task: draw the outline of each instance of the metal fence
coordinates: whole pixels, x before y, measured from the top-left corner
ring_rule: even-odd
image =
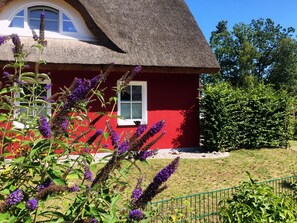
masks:
[[[233,188],[228,188],[209,192],[205,192],[187,196],[180,197],[168,200],[164,200],[155,202],[149,207],[151,212],[153,213],[153,217],[151,219],[151,223],[162,222],[186,222],[209,223],[214,223],[219,222],[219,217],[218,213],[219,209],[219,202],[226,199],[231,197],[234,193],[237,187],[231,187]],[[287,177],[274,179],[258,183],[264,183],[274,188],[275,194],[278,195],[284,194],[291,195],[293,194],[292,186],[291,185],[297,181],[297,175]]]

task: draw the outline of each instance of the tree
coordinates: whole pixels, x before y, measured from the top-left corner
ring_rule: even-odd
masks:
[[[297,65],[296,56],[297,43],[292,37],[295,31],[292,27],[286,29],[279,25],[275,25],[271,19],[259,19],[257,20],[252,20],[250,24],[239,23],[235,25],[231,31],[228,30],[227,21],[220,21],[212,33],[210,40],[210,45],[220,64],[221,68],[219,80],[224,80],[229,82],[235,86],[248,86],[256,83],[263,82],[270,83],[279,88],[280,84],[276,78],[281,71],[281,76],[286,77],[281,84],[281,86],[285,86],[294,82],[291,79],[297,76],[296,69]],[[286,58],[286,56],[290,57],[289,62]],[[291,87],[285,87],[289,90]]]
[[[272,67],[272,70],[269,77],[268,76],[268,81],[274,85],[276,89],[281,89],[281,88],[285,89],[293,95],[297,96],[297,87],[296,89],[297,83],[297,41],[293,39],[289,38],[285,38],[280,40],[278,48],[275,55],[274,54],[275,61]]]

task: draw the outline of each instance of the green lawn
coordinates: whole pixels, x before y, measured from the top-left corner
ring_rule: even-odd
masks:
[[[240,182],[248,180],[247,171],[252,175],[254,179],[259,181],[293,175],[297,173],[297,143],[293,142],[291,149],[271,149],[249,150],[242,150],[232,151],[229,157],[225,158],[211,159],[181,159],[179,168],[173,176],[167,182],[168,188],[162,193],[157,196],[154,200],[158,200],[181,196],[230,187],[237,186]],[[144,176],[144,184],[148,184],[152,179],[156,173],[170,162],[170,160],[160,160],[154,159],[152,160],[148,160],[148,164],[141,164],[142,175]],[[130,177],[132,182],[136,182],[136,177],[140,174],[135,168]]]

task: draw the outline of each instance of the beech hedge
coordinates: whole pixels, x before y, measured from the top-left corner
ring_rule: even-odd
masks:
[[[269,86],[264,84],[260,84],[250,89],[245,89],[235,88],[226,83],[218,83],[218,84],[207,86],[205,90],[203,99],[200,101],[203,109],[204,117],[202,121],[204,128],[204,146],[210,149],[222,151],[228,151],[241,148],[252,149],[267,147],[269,148],[278,147],[286,147],[291,134],[290,127],[290,112],[292,107],[290,97],[283,91],[276,91]]]

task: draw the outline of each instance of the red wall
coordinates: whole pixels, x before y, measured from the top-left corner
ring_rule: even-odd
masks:
[[[198,75],[184,74],[159,74],[145,73],[141,72],[134,80],[147,81],[148,109],[148,128],[158,121],[163,119],[167,122],[164,128],[166,135],[154,146],[159,149],[168,148],[176,148],[199,147],[199,131],[197,89],[199,81],[198,79]],[[98,73],[82,72],[55,72],[51,71],[52,85],[53,83],[52,93],[58,92],[60,87],[70,85],[74,77],[91,78]],[[105,92],[107,97],[113,96],[115,94],[110,89],[111,86],[116,86],[116,81],[120,78],[122,74],[111,73],[104,85],[109,87]],[[135,127],[118,127],[116,119],[112,119],[111,124],[119,134],[123,131],[127,131],[128,132],[137,128]],[[93,104],[90,114],[92,118],[96,116],[95,112],[101,111],[101,107],[100,104]],[[102,128],[105,124],[103,118],[97,125],[98,128]]]
[[[159,149],[168,148],[178,148],[199,147],[199,130],[197,90],[199,81],[198,75],[184,74],[166,74],[146,73],[142,72],[133,80],[147,81],[148,109],[148,127],[152,126],[153,124],[162,119],[166,121],[164,129],[166,132],[165,136],[154,146]],[[75,77],[86,78],[91,78],[98,74],[94,72],[82,72],[50,71],[50,76],[52,80],[52,94],[59,92],[61,87],[70,85]],[[116,82],[123,75],[119,73],[111,73],[104,84],[107,88],[105,93],[106,95],[106,99],[115,94],[111,89],[112,86],[116,86]],[[111,124],[119,134],[123,131],[129,132],[136,129],[136,126],[124,127],[118,127],[116,119],[112,119]],[[93,118],[97,116],[95,112],[102,111],[101,105],[93,103],[90,113],[90,117]],[[98,128],[103,128],[105,123],[104,118],[95,126]]]

